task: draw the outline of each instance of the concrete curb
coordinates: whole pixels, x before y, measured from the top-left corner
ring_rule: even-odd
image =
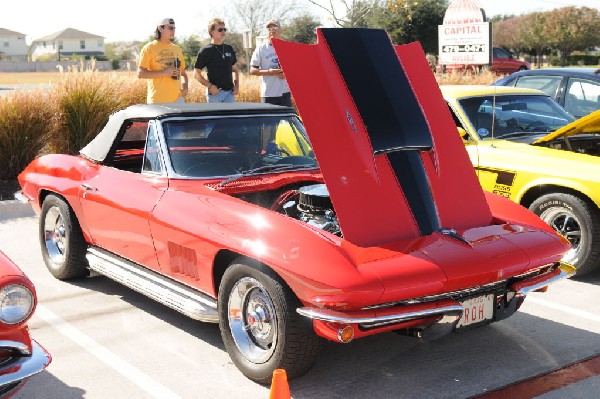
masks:
[[[35,214],[33,210],[29,204],[24,204],[19,201],[15,200],[8,200],[6,201],[0,201],[0,221],[4,220],[17,218],[24,217],[34,216]]]

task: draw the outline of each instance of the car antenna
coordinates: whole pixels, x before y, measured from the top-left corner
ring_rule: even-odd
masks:
[[[496,96],[497,86],[494,86],[493,96],[492,101],[492,114],[491,129],[492,141],[491,146],[494,147],[494,143],[495,123],[496,119],[495,116],[496,110],[495,106],[496,102]]]

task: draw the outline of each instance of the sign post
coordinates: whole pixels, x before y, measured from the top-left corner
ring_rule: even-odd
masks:
[[[244,30],[242,33],[243,47],[245,51],[246,57],[246,62],[247,70],[249,73],[250,69],[250,52],[252,49],[252,31],[250,30]]]

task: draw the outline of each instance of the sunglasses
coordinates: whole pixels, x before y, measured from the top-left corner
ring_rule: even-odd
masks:
[[[271,31],[275,31],[280,29],[280,27],[278,26],[271,26],[273,27],[268,27],[267,30]]]
[[[176,29],[175,26],[169,25],[171,26],[167,26],[163,25],[163,29],[165,29],[165,28],[171,31],[174,31]]]
[[[217,32],[227,32],[227,28],[219,28],[215,30],[219,31]]]

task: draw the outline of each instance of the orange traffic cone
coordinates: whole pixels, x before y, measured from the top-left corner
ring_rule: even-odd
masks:
[[[287,379],[287,375],[285,369],[276,369],[273,373],[271,388],[270,393],[270,399],[291,399],[289,387]]]

